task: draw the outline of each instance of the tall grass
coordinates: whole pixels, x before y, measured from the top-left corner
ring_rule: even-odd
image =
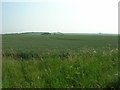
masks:
[[[93,51],[88,49],[85,50],[77,52],[70,50],[67,51],[69,52],[64,52],[64,54],[60,56],[61,55],[54,54],[57,56],[53,57],[52,54],[48,57],[44,58],[28,58],[30,59],[23,58],[19,59],[11,57],[3,57],[3,87],[6,88],[13,88],[17,87],[22,88],[30,88],[28,87],[35,88],[81,88],[104,88],[108,87],[109,84],[109,83],[113,82],[117,82],[118,78],[118,50],[116,49],[112,49],[110,52],[104,51],[100,53],[100,51],[95,50]],[[113,87],[115,86],[110,85],[109,87]]]

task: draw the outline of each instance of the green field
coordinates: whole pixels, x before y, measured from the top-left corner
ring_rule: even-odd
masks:
[[[57,88],[99,88],[118,87],[119,83],[118,78],[118,36],[116,35],[3,35],[2,38],[2,50],[3,58],[2,62],[3,68],[3,80],[2,85],[3,83],[3,88]]]

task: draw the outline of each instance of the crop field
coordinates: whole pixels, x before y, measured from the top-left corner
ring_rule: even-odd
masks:
[[[14,35],[3,35],[2,38],[2,87],[5,88],[115,88],[119,86],[118,73],[118,36],[116,35],[83,35],[16,35],[12,34]]]

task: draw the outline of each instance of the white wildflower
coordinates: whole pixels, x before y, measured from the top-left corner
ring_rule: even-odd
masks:
[[[93,53],[97,53],[94,49]]]

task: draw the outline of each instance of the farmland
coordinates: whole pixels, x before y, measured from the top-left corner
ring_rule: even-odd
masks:
[[[55,88],[97,88],[118,87],[119,80],[118,79],[118,39],[117,35],[89,35],[85,34],[87,35],[3,35],[2,38],[2,54],[3,58],[2,62],[3,70],[3,78],[2,85],[3,83],[3,88]]]

